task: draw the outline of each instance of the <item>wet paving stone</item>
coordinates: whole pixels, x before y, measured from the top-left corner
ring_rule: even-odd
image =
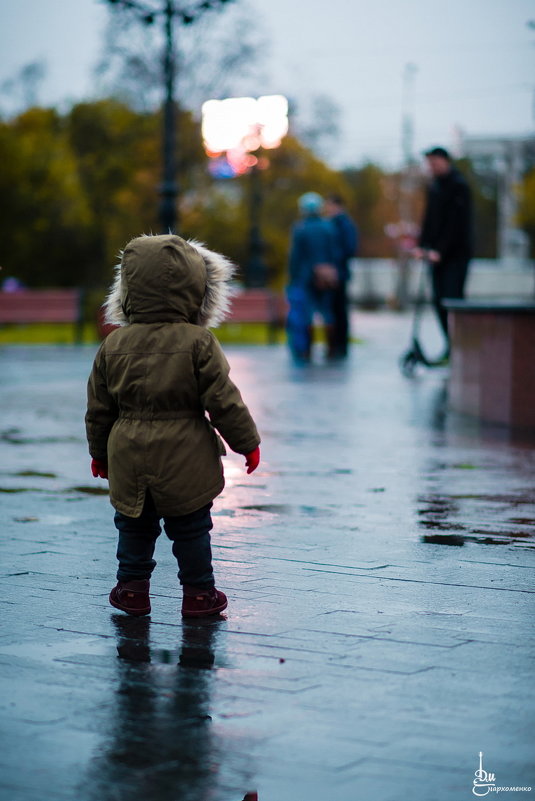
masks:
[[[95,350],[91,347],[13,347],[0,349],[0,501],[2,512],[1,563],[3,624],[0,634],[1,797],[14,801],[36,801],[44,796],[57,801],[240,801],[324,801],[459,801],[470,798],[480,750],[500,786],[535,786],[533,742],[534,692],[535,441],[531,433],[482,426],[447,410],[447,370],[428,371],[409,381],[400,375],[396,362],[410,326],[404,315],[357,314],[355,324],[364,344],[354,348],[347,364],[324,364],[320,350],[310,368],[293,368],[283,347],[227,348],[233,376],[258,421],[263,440],[261,468],[248,478],[237,454],[225,458],[226,488],[214,507],[213,551],[218,584],[229,594],[229,611],[218,620],[182,623],[175,565],[166,540],[158,541],[150,617],[130,618],[111,609],[106,598],[115,581],[115,533],[106,482],[91,479],[83,429],[85,384]],[[514,792],[518,801],[535,797],[534,792]]]

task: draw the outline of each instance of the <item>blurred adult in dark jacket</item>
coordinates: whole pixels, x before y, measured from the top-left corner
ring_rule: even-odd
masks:
[[[292,227],[289,260],[289,281],[287,292],[290,308],[287,322],[288,340],[291,352],[297,362],[306,362],[310,360],[312,340],[312,326],[314,313],[319,312],[323,318],[326,330],[329,356],[332,349],[332,336],[334,320],[333,302],[334,290],[339,281],[338,265],[339,261],[337,238],[330,222],[321,217],[323,198],[315,192],[307,192],[299,198],[298,203],[301,219]]]
[[[347,357],[350,332],[348,308],[348,298],[347,289],[350,276],[350,260],[357,254],[358,246],[358,228],[347,212],[342,198],[336,194],[331,194],[326,199],[324,209],[333,226],[338,241],[339,253],[339,282],[334,291],[333,303],[334,309],[334,324],[332,350],[332,357]]]
[[[432,273],[433,301],[439,321],[447,341],[447,356],[449,352],[449,343],[447,313],[442,301],[447,298],[456,299],[463,298],[466,279],[473,246],[472,239],[472,204],[470,188],[461,173],[453,166],[450,155],[443,147],[435,147],[425,153],[432,179],[428,188],[426,207],[418,247],[415,252],[416,257],[426,258],[430,265]]]

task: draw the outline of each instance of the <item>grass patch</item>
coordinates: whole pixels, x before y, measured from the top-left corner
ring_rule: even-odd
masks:
[[[0,345],[47,345],[66,344],[70,345],[78,343],[87,344],[93,344],[98,342],[97,328],[95,324],[85,323],[80,329],[73,323],[32,323],[30,324],[6,324],[0,326]]]
[[[264,323],[239,323],[227,322],[220,325],[214,332],[221,343],[226,344],[252,344],[256,345],[275,344],[283,344],[286,340],[285,330],[281,328],[274,329]]]
[[[85,323],[80,333],[76,326],[70,323],[34,323],[30,324],[12,324],[0,325],[0,345],[49,345],[96,344],[100,341],[96,325],[92,323]],[[236,323],[228,322],[220,325],[214,332],[221,344],[236,344],[247,345],[286,344],[287,340],[284,327],[274,329],[264,323]],[[326,343],[322,326],[314,326],[314,343]],[[358,338],[351,338],[352,344],[361,344],[362,340]]]

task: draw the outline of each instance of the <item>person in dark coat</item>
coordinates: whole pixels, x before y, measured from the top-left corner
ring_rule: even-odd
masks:
[[[453,166],[450,154],[443,147],[436,147],[424,153],[433,179],[428,188],[425,212],[418,247],[415,251],[416,258],[427,258],[431,268],[433,295],[433,301],[439,321],[447,342],[446,356],[449,355],[449,342],[447,312],[443,304],[444,299],[449,298],[459,299],[464,297],[464,290],[473,246],[472,239],[472,204],[470,188],[461,173]]]
[[[298,203],[301,219],[292,227],[289,260],[289,281],[287,289],[287,295],[290,307],[287,321],[288,341],[291,352],[296,362],[309,362],[311,354],[313,317],[315,312],[320,312],[325,325],[329,356],[332,350],[332,335],[334,323],[333,301],[335,288],[339,281],[338,265],[339,259],[337,239],[331,224],[321,216],[323,205],[323,198],[315,192],[307,192],[299,198]]]
[[[334,291],[333,305],[334,311],[334,323],[332,348],[334,357],[343,358],[347,356],[348,350],[350,331],[348,309],[348,301],[347,288],[350,277],[350,260],[357,254],[358,246],[358,229],[346,210],[342,198],[336,194],[331,194],[326,199],[324,210],[334,229],[338,240],[339,250],[339,282]]]

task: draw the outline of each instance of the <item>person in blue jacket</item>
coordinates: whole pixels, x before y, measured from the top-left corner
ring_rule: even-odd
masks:
[[[345,358],[348,352],[350,333],[347,286],[351,276],[350,269],[350,260],[357,255],[358,247],[358,229],[346,210],[343,199],[337,194],[332,194],[327,197],[325,204],[325,212],[334,228],[338,239],[339,253],[339,282],[334,293],[334,324],[332,348],[334,357]]]
[[[288,342],[292,355],[297,362],[308,362],[311,357],[313,313],[319,312],[323,318],[326,329],[329,357],[332,351],[332,341],[334,322],[334,294],[339,282],[339,252],[336,235],[331,224],[321,216],[323,205],[323,198],[315,192],[307,192],[298,199],[298,206],[301,218],[292,228],[289,259],[289,283],[287,289],[287,295],[290,307],[287,322]]]

